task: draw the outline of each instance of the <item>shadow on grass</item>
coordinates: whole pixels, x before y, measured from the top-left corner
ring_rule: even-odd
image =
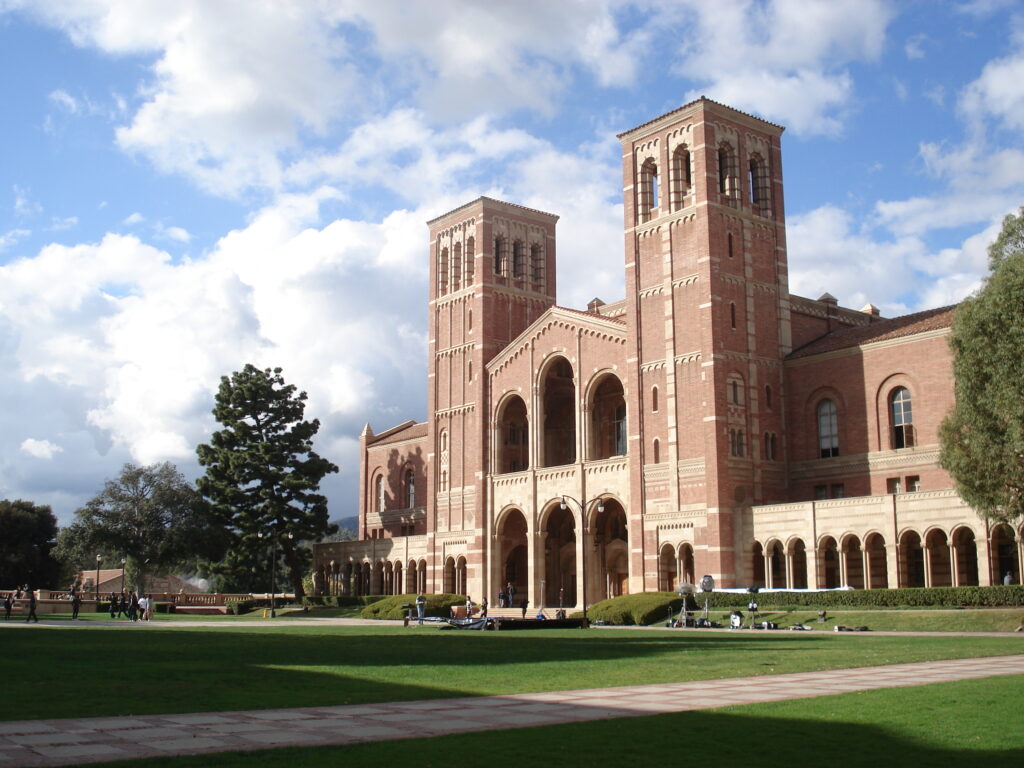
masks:
[[[569,630],[538,633],[462,632],[386,627],[172,628],[94,627],[36,631],[32,628],[0,632],[3,658],[27,662],[6,665],[4,697],[0,698],[0,719],[57,718],[335,705],[634,684],[799,671],[985,654],[984,643],[968,637],[907,644],[901,638],[874,638],[869,642],[839,642],[839,638],[798,634],[772,638],[738,634],[656,633]]]
[[[314,748],[289,748],[177,758],[162,758],[104,764],[115,768],[195,768],[216,762],[217,768],[259,768],[263,766],[300,765],[304,768],[395,765],[480,767],[486,766],[699,764],[781,766],[826,764],[870,768],[892,765],[1016,767],[1024,764],[1024,734],[1018,729],[1008,733],[1006,719],[999,717],[999,706],[1021,702],[1020,677],[969,681],[713,710],[436,737]]]

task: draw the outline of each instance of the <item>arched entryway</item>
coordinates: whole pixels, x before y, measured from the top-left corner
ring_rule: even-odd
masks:
[[[381,587],[381,594],[389,595],[394,594],[394,581],[393,564],[390,562],[386,562],[382,564],[383,579]]]
[[[528,543],[527,524],[524,513],[517,509],[511,509],[500,520],[498,537],[501,568],[498,587],[502,589],[511,582],[517,595],[524,596],[528,591]]]
[[[695,570],[693,546],[688,543],[681,543],[678,549],[679,574],[683,583],[695,584]]]
[[[468,573],[467,560],[463,555],[457,559],[455,568],[456,572],[455,576],[456,580],[456,594],[468,595]]]
[[[403,578],[403,565],[401,561],[396,561],[393,566],[394,574],[394,590],[393,594],[402,594],[404,585]]]
[[[545,467],[558,466],[573,463],[576,459],[576,390],[573,370],[568,360],[563,357],[557,357],[545,368],[541,386],[543,410],[543,455],[541,465]]]
[[[760,588],[765,588],[765,558],[763,545],[759,542],[755,541],[752,546],[751,557],[751,585]]]
[[[970,528],[962,527],[955,530],[952,537],[953,545],[953,552],[957,582],[957,586],[979,586],[979,579],[977,545],[974,532]]]
[[[1016,584],[1020,583],[1020,569],[1018,559],[1018,551],[1016,537],[1012,528],[1006,524],[998,524],[991,529],[990,548],[992,559],[992,583],[997,584]]]
[[[827,589],[837,588],[841,586],[840,581],[839,555],[836,540],[831,536],[825,536],[819,541],[818,550],[821,578],[821,586]]]
[[[569,508],[563,509],[559,506],[555,506],[547,518],[544,530],[544,574],[542,578],[543,604],[549,606],[558,606],[561,600],[563,605],[570,606],[576,605],[576,525],[573,513]]]
[[[926,534],[925,543],[927,554],[926,560],[928,568],[928,585],[933,587],[940,586],[952,586],[952,576],[951,549],[945,532],[940,529],[933,529]]]
[[[425,594],[427,591],[427,564],[425,560],[420,560],[418,564],[417,572],[417,587],[416,592]]]
[[[529,468],[529,424],[526,406],[522,398],[516,395],[508,398],[503,402],[497,420],[498,426],[496,468],[497,473],[508,473],[521,471]]]
[[[419,590],[417,582],[417,566],[415,560],[410,560],[407,565],[405,572],[406,577],[405,580],[405,593],[419,593]]]
[[[843,538],[842,547],[842,555],[845,574],[844,584],[857,589],[865,589],[863,553],[860,540],[858,536],[850,534]]]
[[[606,499],[592,511],[593,519],[591,528],[593,537],[594,567],[591,566],[588,558],[587,571],[594,575],[588,583],[588,599],[593,602],[629,593],[628,538],[626,514],[620,503],[614,499]]]
[[[595,460],[626,455],[627,450],[626,431],[626,407],[622,382],[614,374],[605,374],[593,390],[589,409],[591,413],[589,458]]]
[[[884,537],[878,533],[871,533],[865,539],[866,576],[867,580],[866,588],[875,589],[888,587],[888,575],[887,554]]]
[[[800,589],[804,589],[808,588],[808,575],[806,546],[801,538],[795,538],[788,543],[788,553],[790,560],[790,568],[791,574],[790,587]]]
[[[453,557],[447,557],[444,563],[443,574],[443,592],[447,594],[456,594],[456,574],[455,561]]]
[[[786,575],[786,566],[784,550],[781,542],[776,540],[769,543],[767,548],[765,557],[766,563],[766,576],[768,580],[765,588],[784,588],[788,586]]]
[[[665,591],[670,592],[675,590],[677,582],[677,559],[675,547],[669,543],[664,543],[659,552],[659,591]]]
[[[903,533],[899,543],[899,563],[902,587],[925,587],[925,574],[924,553],[920,535],[915,531],[911,530]]]

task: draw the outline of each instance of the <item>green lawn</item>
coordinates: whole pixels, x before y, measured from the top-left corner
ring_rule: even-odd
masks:
[[[774,768],[821,764],[870,768],[893,765],[961,768],[982,765],[990,768],[1024,766],[1024,727],[1018,713],[1024,705],[1024,676],[984,679],[655,716],[333,747],[298,748],[108,763],[113,768],[195,768],[214,764],[220,768],[268,768],[285,764],[309,767],[414,765],[426,768],[557,765],[745,765]]]
[[[205,627],[133,626],[104,627],[84,622],[48,627],[12,627],[0,630],[0,657],[18,662],[6,664],[0,719],[75,717],[330,705],[653,683],[791,672],[949,658],[1014,654],[1024,651],[1022,637],[918,637],[849,636],[830,632],[794,633],[714,633],[629,630],[546,630],[542,632],[464,632],[394,626],[345,627],[327,626],[276,627],[256,622]]]
[[[1014,632],[1024,621],[1024,608],[995,608],[952,610],[918,608],[910,609],[885,609],[828,611],[826,621],[819,624],[817,610],[804,608],[785,611],[766,610],[759,613],[759,619],[772,621],[785,629],[799,622],[817,630],[833,631],[836,624],[850,627],[865,626],[874,631]],[[709,613],[710,617],[728,627],[729,613],[716,610]],[[749,625],[750,617],[747,611],[741,611],[744,615],[744,626]],[[665,620],[659,620],[655,625],[664,625]]]

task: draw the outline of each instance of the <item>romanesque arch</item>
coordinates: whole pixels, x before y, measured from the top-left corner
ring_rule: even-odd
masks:
[[[866,588],[875,589],[888,587],[888,573],[887,552],[884,538],[880,533],[872,532],[865,537],[864,546],[866,565]]]
[[[464,556],[460,556],[456,561],[455,570],[456,587],[455,594],[468,595],[468,572],[467,561]]]
[[[937,527],[925,533],[925,547],[927,552],[926,563],[928,567],[928,586],[952,586],[952,555],[949,541],[945,532]]]
[[[443,592],[447,594],[456,594],[456,578],[455,559],[450,556],[444,560],[443,573]]]
[[[798,537],[794,537],[788,544],[787,551],[790,562],[790,569],[791,577],[789,587],[794,588],[804,589],[808,588],[808,570],[807,563],[806,546],[803,540]]]
[[[593,513],[593,522],[591,528],[593,536],[594,563],[593,572],[597,577],[596,590],[592,592],[594,602],[629,593],[628,544],[627,515],[621,504],[615,498],[605,498]],[[592,582],[588,582],[589,589]]]
[[[832,536],[826,535],[819,540],[818,547],[818,557],[820,578],[819,585],[827,589],[840,587],[840,571],[838,547],[836,541]]]
[[[543,410],[542,417],[543,429],[541,466],[547,467],[571,464],[576,460],[576,388],[572,366],[565,357],[556,356],[544,367],[540,380],[540,393]]]
[[[577,541],[575,517],[572,510],[556,504],[549,513],[543,527],[543,547],[544,551],[542,585],[543,593],[542,604],[557,606],[560,598],[564,605],[575,605],[577,601],[576,592],[576,549]]]
[[[760,588],[765,588],[765,557],[763,545],[759,542],[755,540],[752,545],[751,558],[751,585]]]
[[[695,571],[693,546],[689,543],[681,543],[678,548],[678,559],[679,565],[678,572],[682,581],[691,584],[695,584]]]
[[[495,461],[496,472],[500,474],[520,471],[529,468],[529,422],[526,404],[519,395],[511,395],[503,400],[499,408],[496,420],[497,428],[497,441]]]
[[[954,562],[954,569],[956,576],[956,582],[957,586],[979,585],[978,555],[976,538],[974,532],[970,528],[963,526],[954,530],[951,537]]]
[[[1021,574],[1016,536],[1013,529],[1007,524],[1001,523],[992,527],[990,535],[990,549],[992,561],[992,583],[1001,584],[1005,582],[1008,573],[1010,577],[1009,582],[1015,584],[1021,583],[1020,578]]]
[[[498,522],[497,549],[500,557],[501,571],[499,578],[499,587],[504,588],[509,582],[513,585],[516,594],[523,595],[528,594],[528,528],[524,513],[518,509],[512,509],[504,512]]]
[[[787,587],[786,560],[783,546],[777,539],[768,543],[765,552],[765,568],[763,572],[767,581],[766,588],[780,588]]]
[[[841,575],[845,572],[844,584],[857,589],[865,589],[864,555],[860,538],[854,534],[848,534],[842,538],[841,551],[842,564]]]
[[[617,376],[611,373],[605,373],[600,376],[591,389],[588,405],[588,411],[590,416],[589,441],[589,459],[596,460],[627,455],[626,407],[623,385]]]
[[[924,551],[920,535],[916,531],[907,530],[899,538],[899,561],[900,585],[907,587],[925,587],[925,574]]]
[[[669,543],[664,543],[659,552],[659,591],[674,591],[677,581],[677,559],[675,547]]]

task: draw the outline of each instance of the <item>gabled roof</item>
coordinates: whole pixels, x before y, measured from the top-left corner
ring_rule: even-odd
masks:
[[[819,338],[794,351],[787,356],[788,360],[803,358],[810,356],[887,340],[901,338],[950,327],[952,324],[956,306],[952,305],[879,321],[866,326],[842,328]]]
[[[367,441],[367,447],[372,447],[426,437],[428,424],[424,422],[419,423],[409,420],[373,437]]]
[[[605,333],[620,338],[625,338],[626,322],[618,318],[608,317],[590,312],[555,306],[551,306],[487,364],[488,369],[493,370],[517,354],[522,347],[536,331],[556,317],[574,325],[586,326],[600,333]]]
[[[744,117],[750,119],[754,120],[784,132],[785,127],[756,116],[702,96],[679,107],[616,135],[620,140],[627,135],[658,122],[665,118],[683,111],[699,103],[706,103]]]

